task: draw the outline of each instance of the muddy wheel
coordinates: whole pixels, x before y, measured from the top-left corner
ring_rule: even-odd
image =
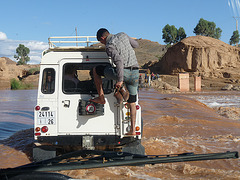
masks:
[[[47,146],[34,146],[33,149],[33,160],[36,162],[52,158],[56,157],[56,149],[55,147]]]
[[[141,141],[142,140],[138,139],[133,142],[128,144],[122,148],[122,151],[124,152],[133,153],[131,154],[136,154],[145,155],[145,149],[143,145],[142,147]]]

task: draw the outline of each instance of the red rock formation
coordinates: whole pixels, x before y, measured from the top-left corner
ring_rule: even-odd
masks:
[[[21,79],[25,76],[27,71],[32,68],[40,66],[38,65],[17,65],[16,62],[15,62],[10,59],[5,57],[1,57],[0,60],[0,89],[10,89],[11,87],[10,83],[11,79],[15,78],[16,79]],[[37,83],[38,81],[39,75],[34,75],[34,77],[29,77],[23,80],[27,82],[25,83],[29,83],[33,84],[34,87],[37,87]]]
[[[238,74],[238,69],[240,65],[239,49],[214,38],[202,36],[192,36],[185,39],[169,48],[167,52],[160,61],[155,63],[151,68],[153,71],[162,73],[171,74],[181,72],[194,72],[203,76],[208,77],[223,77],[227,73],[231,75],[234,74]]]

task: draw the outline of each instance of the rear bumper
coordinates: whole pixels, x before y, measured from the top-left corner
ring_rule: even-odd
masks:
[[[129,143],[134,141],[136,139],[133,137],[120,138],[120,136],[112,135],[90,135],[86,136],[80,135],[65,135],[63,136],[38,136],[37,139],[38,143],[42,144],[42,143],[46,144],[44,143],[60,146],[83,146],[84,144],[85,137],[91,137],[93,146],[95,147],[104,146],[122,146]]]

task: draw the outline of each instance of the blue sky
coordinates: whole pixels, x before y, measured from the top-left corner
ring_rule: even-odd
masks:
[[[162,29],[167,24],[173,25],[177,28],[184,27],[187,36],[194,36],[193,30],[201,17],[206,20],[215,22],[216,26],[221,28],[223,32],[220,40],[229,43],[229,40],[236,28],[236,22],[232,16],[239,16],[230,8],[229,3],[235,1],[239,2],[239,0],[152,0],[63,0],[7,0],[1,2],[0,19],[0,57],[6,56],[14,60],[15,51],[20,43],[28,47],[31,51],[30,56],[31,60],[30,63],[39,63],[41,58],[41,51],[48,48],[48,37],[55,36],[68,36],[75,35],[75,27],[78,31],[78,35],[95,35],[97,30],[102,27],[108,28],[111,33],[126,32],[129,36],[133,37],[146,39],[157,42],[161,44],[165,44],[162,39]]]

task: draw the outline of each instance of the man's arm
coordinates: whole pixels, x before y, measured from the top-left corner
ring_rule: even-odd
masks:
[[[129,40],[130,43],[133,48],[138,48],[139,46],[138,42],[134,39],[128,36]]]
[[[117,81],[119,82],[123,82],[123,68],[124,68],[123,64],[123,60],[114,46],[111,45],[110,44],[106,50],[107,54],[111,57],[113,61],[116,66],[116,70],[118,79]]]

